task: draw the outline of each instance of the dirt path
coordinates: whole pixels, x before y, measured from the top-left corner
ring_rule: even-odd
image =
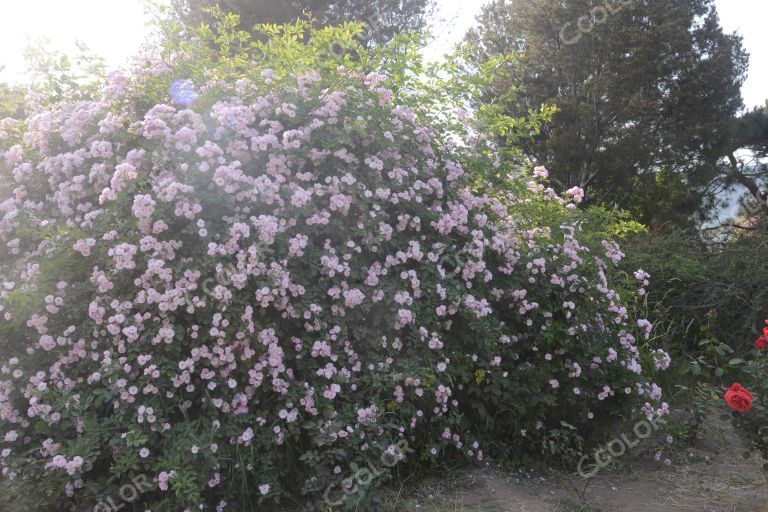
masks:
[[[669,466],[631,462],[620,472],[600,474],[591,479],[586,487],[584,478],[554,473],[546,477],[516,473],[509,475],[493,469],[472,471],[425,482],[403,496],[389,500],[391,510],[398,512],[677,512],[685,511],[706,512],[768,512],[768,479],[761,469],[761,463],[753,458],[745,461],[740,455],[743,451],[728,429],[708,429],[706,438],[695,446],[677,454],[681,461]]]

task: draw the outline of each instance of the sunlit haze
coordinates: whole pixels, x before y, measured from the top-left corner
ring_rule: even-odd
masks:
[[[6,66],[0,73],[0,81],[23,81],[25,69],[23,51],[28,41],[43,38],[51,39],[52,47],[65,51],[74,49],[74,42],[79,40],[104,57],[111,68],[121,66],[132,56],[150,32],[142,0],[3,0],[3,18],[0,22],[0,66]],[[744,37],[744,45],[751,55],[749,76],[743,90],[745,104],[750,107],[763,104],[768,98],[768,35],[764,25],[768,15],[768,4],[763,0],[717,0],[717,5],[723,25],[727,31],[736,31]],[[451,48],[473,24],[484,2],[461,0],[438,0],[439,16],[432,31],[437,35],[425,54],[430,58],[437,58]]]

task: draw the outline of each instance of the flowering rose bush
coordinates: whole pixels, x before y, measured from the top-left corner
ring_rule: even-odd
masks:
[[[643,347],[651,329],[616,290],[612,269],[623,253],[611,240],[591,245],[574,204],[583,194],[574,188],[563,199],[546,187],[544,168],[533,181],[513,180],[507,193],[496,196],[473,192],[469,168],[511,169],[482,139],[470,140],[471,117],[454,110],[443,123],[385,73],[362,72],[352,63],[293,74],[258,68],[258,75],[234,80],[200,76],[180,87],[177,79],[186,62],[178,56],[127,75],[113,75],[100,98],[40,108],[23,123],[7,120],[0,123],[0,344],[0,468],[18,509],[33,504],[34,510],[92,510],[138,475],[149,475],[155,486],[131,502],[135,510],[266,510],[279,505],[356,508],[398,463],[429,464],[454,454],[483,461],[487,445],[501,453],[540,452],[563,454],[611,418],[636,411],[652,417],[667,411],[652,372],[670,365],[667,355]],[[368,466],[369,486],[350,489],[356,475]],[[638,270],[637,287],[645,286],[649,275]]]
[[[723,398],[727,406],[732,410],[731,421],[740,435],[747,454],[753,450],[758,451],[766,462],[766,469],[768,469],[768,406],[765,398],[768,394],[768,364],[765,357],[765,345],[768,334],[768,327],[764,327],[761,334],[754,343],[753,355],[745,360],[739,358],[735,360],[740,378],[745,385],[735,383],[724,393]]]

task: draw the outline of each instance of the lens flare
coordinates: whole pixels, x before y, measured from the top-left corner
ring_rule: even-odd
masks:
[[[189,80],[184,80],[180,79],[174,81],[169,88],[170,95],[175,102],[185,107],[190,105],[197,100],[198,94],[193,83]]]

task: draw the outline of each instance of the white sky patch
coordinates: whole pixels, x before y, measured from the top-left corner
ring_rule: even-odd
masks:
[[[23,82],[25,65],[22,53],[29,39],[49,38],[53,48],[73,52],[75,40],[79,40],[104,57],[111,68],[124,66],[150,33],[142,0],[0,0],[0,67],[6,66],[0,73],[0,81]],[[736,31],[744,37],[744,44],[751,56],[750,74],[742,91],[747,107],[762,106],[768,97],[768,32],[765,28],[765,21],[768,17],[768,3],[764,0],[716,0],[723,25],[727,31]],[[430,61],[439,58],[461,40],[468,29],[473,26],[483,4],[484,0],[438,0],[438,20],[432,30],[435,37],[424,53]]]
[[[150,20],[145,14],[142,0],[0,0],[0,66],[7,66],[0,73],[0,81],[20,82],[24,80],[26,66],[23,56],[23,52],[30,39],[48,38],[51,42],[50,48],[74,54],[76,41],[83,42],[95,53],[104,57],[111,68],[125,65],[136,52],[150,32],[145,23]]]
[[[766,30],[766,22],[768,18],[768,3],[764,0],[717,0],[716,4],[721,18],[721,23],[727,32],[736,32],[743,37],[743,44],[750,55],[750,66],[748,78],[742,89],[745,105],[749,108],[764,105],[768,97],[768,30]]]

